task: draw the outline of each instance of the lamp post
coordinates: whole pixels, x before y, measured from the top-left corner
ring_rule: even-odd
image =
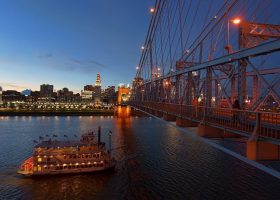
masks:
[[[232,46],[230,44],[230,23],[232,23],[236,25],[239,25],[241,23],[241,19],[239,18],[235,18],[231,20],[228,20],[227,27],[227,44],[226,48],[229,54],[232,53]]]
[[[160,76],[160,72],[161,68],[159,67],[157,67],[157,71],[156,76],[158,79]]]

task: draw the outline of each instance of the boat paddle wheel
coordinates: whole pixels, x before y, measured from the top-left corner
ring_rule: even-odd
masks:
[[[26,160],[25,160],[21,166],[20,167],[20,171],[19,169],[18,173],[27,175],[30,174],[30,176],[33,172],[33,158],[32,156],[30,157]]]

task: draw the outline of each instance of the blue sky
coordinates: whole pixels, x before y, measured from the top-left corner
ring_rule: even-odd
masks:
[[[0,80],[0,85],[5,89],[15,89],[20,91],[29,88],[34,90],[38,90],[40,84],[45,83],[53,84],[56,90],[66,86],[73,91],[78,92],[82,89],[84,85],[94,83],[97,73],[100,72],[103,86],[116,85],[121,82],[126,83],[130,83],[135,74],[135,68],[138,64],[141,52],[140,47],[144,41],[151,16],[148,9],[154,5],[154,0],[83,0],[81,1],[71,0],[0,0],[0,71],[1,75]]]

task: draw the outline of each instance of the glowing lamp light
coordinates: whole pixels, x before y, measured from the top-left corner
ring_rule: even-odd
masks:
[[[141,50],[144,50],[146,48],[143,46],[141,46]]]
[[[150,13],[154,13],[155,12],[155,8],[150,8]]]
[[[192,73],[193,76],[197,76],[198,74],[198,72],[194,71]]]
[[[137,66],[136,69],[137,70],[140,68]]]
[[[237,25],[241,23],[241,19],[240,18],[236,18],[232,20],[232,23]]]

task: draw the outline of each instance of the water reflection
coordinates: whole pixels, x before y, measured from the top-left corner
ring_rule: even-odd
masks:
[[[9,120],[9,116],[0,116],[0,120],[6,121]]]
[[[115,124],[115,131],[114,129],[115,134],[113,134],[113,139],[114,143],[112,145],[116,147],[118,152],[119,153],[115,153],[115,155],[120,157],[120,159],[124,157],[129,154],[134,153],[135,141],[135,135],[132,128],[132,124],[134,119],[131,116],[131,108],[128,106],[118,106],[117,109],[117,116]],[[118,145],[123,148],[118,149]]]
[[[0,199],[211,199],[257,199],[279,199],[279,191],[280,185],[279,181],[239,161],[180,132],[174,128],[151,118],[142,117],[136,118],[129,115],[130,108],[122,107],[115,109],[121,111],[119,116],[111,117],[70,117],[70,120],[65,117],[34,117],[30,120],[12,117],[8,118],[0,118],[0,195]],[[46,133],[50,135],[54,134],[59,135],[59,139],[63,139],[65,133],[69,139],[76,139],[72,136],[88,130],[96,130],[100,124],[102,128],[102,140],[108,144],[108,131],[112,129],[112,148],[124,147],[114,151],[114,155],[119,159],[131,155],[137,156],[119,163],[116,170],[109,173],[46,177],[31,179],[25,179],[15,174],[19,163],[31,154],[33,149],[33,140]]]
[[[117,106],[117,117],[123,118],[127,118],[131,116],[131,107],[129,106]]]
[[[39,178],[35,179],[30,182],[30,191],[26,194],[25,198],[36,199],[86,199],[90,197],[98,196],[100,193],[114,174],[112,171],[108,173],[102,173],[82,175],[73,175],[61,177],[47,177]]]

